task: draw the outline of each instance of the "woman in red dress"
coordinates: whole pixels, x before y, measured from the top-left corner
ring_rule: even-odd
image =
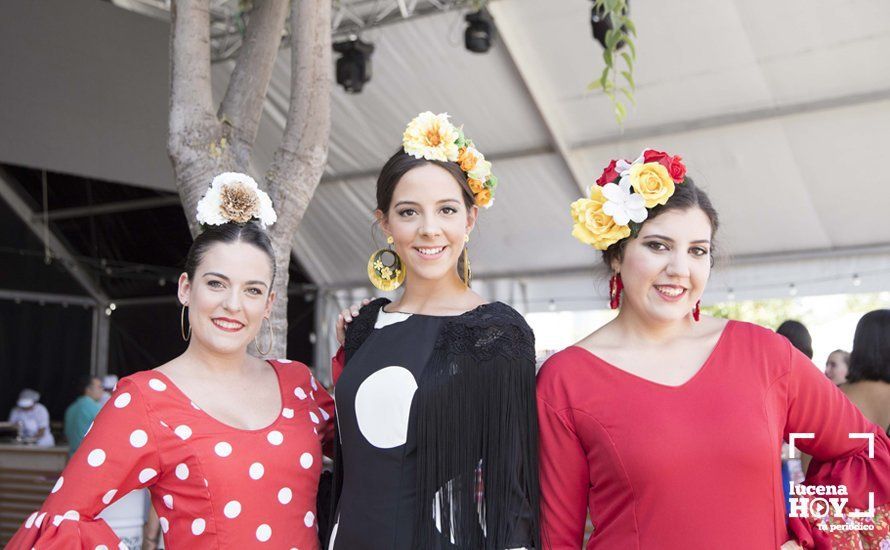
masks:
[[[886,529],[887,503],[890,499],[890,452],[884,431],[865,419],[834,385],[783,337],[753,324],[699,316],[699,301],[710,274],[717,215],[706,195],[687,177],[680,158],[647,149],[636,162],[613,161],[587,197],[572,204],[575,237],[601,251],[611,273],[612,308],[621,308],[616,318],[583,340],[548,359],[538,376],[543,537],[547,548],[580,549],[588,512],[595,528],[586,548],[698,549],[703,548],[763,549],[785,547],[831,548],[830,533],[820,531],[814,518],[820,505],[802,499],[796,517],[786,518],[778,463],[782,441],[795,434],[795,446],[814,456],[805,484],[846,493],[847,510],[877,508],[875,517],[857,519],[865,548],[874,532]]]
[[[332,400],[304,365],[286,360],[262,360],[247,354],[248,345],[271,349],[272,339],[269,317],[274,299],[275,260],[269,236],[250,218],[257,217],[263,227],[275,221],[268,197],[244,174],[219,175],[198,208],[198,220],[206,226],[189,251],[186,268],[179,282],[179,298],[183,306],[183,338],[189,340],[187,351],[164,365],[123,378],[52,490],[43,507],[28,518],[7,547],[14,549],[126,548],[109,526],[95,515],[133,489],[149,488],[168,550],[200,548],[241,549],[255,547],[317,549],[316,495],[321,467],[322,444],[331,432]]]

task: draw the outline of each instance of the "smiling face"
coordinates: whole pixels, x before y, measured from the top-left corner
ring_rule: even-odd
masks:
[[[256,246],[241,242],[224,243],[219,241],[208,248],[196,267],[193,281],[183,272],[179,282],[179,296],[181,303],[189,306],[188,317],[191,328],[191,345],[201,345],[216,354],[244,353],[249,343],[254,340],[262,325],[262,320],[270,315],[275,294],[271,292],[272,278],[272,266],[269,256]]]
[[[402,259],[406,269],[408,281],[420,279],[429,280],[440,280],[446,277],[457,277],[456,267],[465,244],[465,239],[475,224],[478,209],[475,205],[468,209],[464,201],[462,188],[452,175],[442,167],[426,163],[411,169],[402,176],[395,187],[389,207],[385,213],[378,210],[376,214],[385,233],[393,237],[395,250]]]
[[[659,323],[678,321],[688,316],[703,293],[710,274],[712,227],[707,215],[698,207],[668,210],[645,222],[637,238],[629,239],[624,250],[623,258],[612,262],[612,270],[621,274],[624,290],[622,294],[623,308],[628,308],[641,317]]]

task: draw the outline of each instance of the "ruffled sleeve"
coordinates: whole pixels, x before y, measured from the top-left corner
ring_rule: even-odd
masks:
[[[71,458],[41,509],[31,515],[5,548],[15,550],[66,550],[74,548],[125,548],[109,526],[96,516],[105,508],[134,489],[145,487],[156,482],[160,468],[155,435],[155,426],[150,422],[146,403],[136,383],[126,377],[119,384],[115,393],[103,408],[75,454]]]
[[[791,367],[788,375],[788,413],[785,431],[786,440],[790,434],[812,434],[812,437],[795,437],[795,446],[814,457],[807,471],[804,485],[846,486],[849,509],[865,510],[874,507],[879,514],[886,513],[890,499],[890,441],[882,429],[867,420],[861,413],[804,355],[789,346]],[[794,536],[804,548],[832,548],[830,536],[805,518],[790,517],[789,528]]]

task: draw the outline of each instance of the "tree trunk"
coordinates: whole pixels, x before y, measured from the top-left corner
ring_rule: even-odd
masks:
[[[185,214],[193,237],[199,230],[195,217],[197,203],[206,191],[214,175],[224,171],[247,172],[266,93],[288,13],[288,0],[262,0],[255,3],[225,97],[218,109],[214,109],[211,95],[209,0],[176,0],[172,7],[171,58],[171,91],[168,148]],[[276,278],[273,288],[277,296],[271,320],[275,335],[270,357],[285,357],[286,351],[289,267],[293,238],[323,173],[326,162],[330,129],[331,59],[331,6],[329,0],[291,0],[290,5],[291,58],[291,98],[282,142],[264,179],[256,178],[272,199],[279,219],[269,230],[276,256]],[[260,334],[262,348],[267,345],[265,334]]]

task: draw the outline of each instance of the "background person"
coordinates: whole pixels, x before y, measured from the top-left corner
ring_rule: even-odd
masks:
[[[90,375],[82,377],[77,387],[83,392],[65,411],[63,428],[69,447],[69,456],[74,454],[99,412],[101,407],[100,401],[104,394],[100,379]]]
[[[34,389],[23,389],[20,394],[15,407],[10,411],[9,422],[20,425],[22,436],[29,442],[33,441],[38,447],[51,447],[55,445],[55,441],[50,429],[50,415],[45,406],[39,402],[40,394]]]

